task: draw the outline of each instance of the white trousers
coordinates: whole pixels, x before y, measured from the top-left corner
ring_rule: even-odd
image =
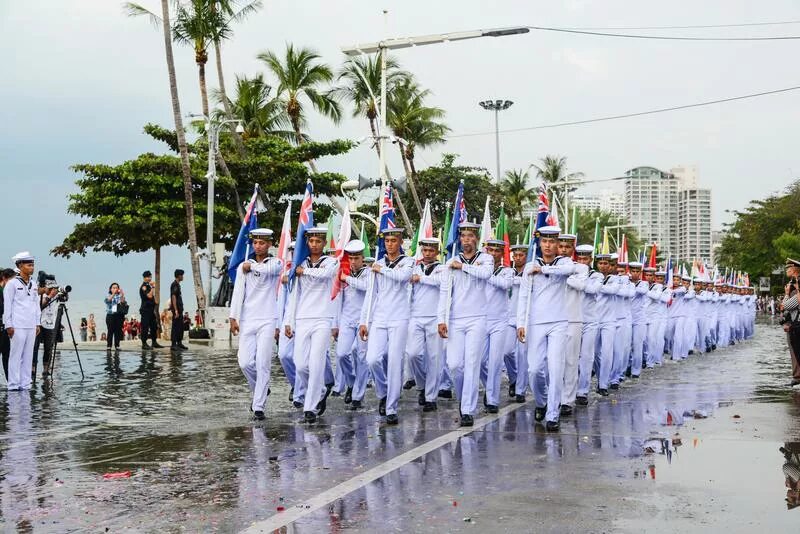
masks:
[[[578,368],[578,380],[576,394],[584,397],[588,396],[591,381],[593,364],[594,362],[595,348],[598,337],[598,323],[583,323],[581,328],[582,332]]]
[[[324,394],[326,361],[329,365],[327,354],[331,337],[330,318],[326,317],[315,319],[297,319],[294,334],[294,363],[296,370],[296,379],[295,396],[298,392],[297,382],[307,384],[304,402],[304,411],[310,411],[316,413],[317,405]]]
[[[340,325],[336,346],[336,383],[337,389],[341,394],[347,388],[353,388],[361,375],[367,375],[369,371],[366,364],[366,342],[362,341],[358,335],[358,326],[357,322],[345,325]],[[363,382],[366,384],[366,377]]]
[[[486,364],[485,388],[488,405],[499,406],[500,400],[500,387],[502,375],[502,367],[504,362],[507,343],[507,337],[510,327],[506,318],[499,320],[488,322],[486,345],[483,358]]]
[[[433,402],[437,400],[443,357],[443,348],[442,339],[438,334],[438,326],[436,316],[429,317],[414,317],[409,322],[406,347],[405,352],[418,390],[424,390],[426,402]]]
[[[385,325],[370,324],[367,346],[366,361],[375,382],[375,392],[379,399],[386,397],[386,414],[396,414],[402,387],[403,362],[408,326],[408,320],[398,320]]]
[[[254,324],[242,320],[239,338],[238,361],[240,367],[247,380],[248,384],[253,395],[251,407],[253,411],[265,411],[268,390],[270,379],[270,365],[274,344],[274,322]]]
[[[631,347],[632,331],[632,327],[630,323],[627,319],[618,319],[614,342],[613,361],[611,379],[611,384],[618,384],[620,381],[629,363]]]
[[[596,356],[596,365],[598,381],[598,389],[608,389],[610,383],[614,357],[614,339],[616,332],[616,325],[612,321],[598,324],[595,352]]]
[[[296,372],[294,362],[294,341],[295,337],[289,338],[285,337],[285,328],[281,325],[278,343],[278,357],[285,374],[288,383],[290,387],[295,389],[294,400],[301,400],[304,392],[298,392],[295,386],[295,379]]]
[[[666,318],[662,317],[657,317],[652,319],[648,326],[647,335],[648,338],[647,343],[648,348],[646,365],[651,368],[656,364],[662,364],[664,345],[664,337],[666,326]]]
[[[476,410],[480,380],[480,367],[486,341],[487,324],[485,316],[473,316],[475,317],[452,318],[448,327],[448,338],[446,342],[446,360],[455,388],[456,394],[460,402],[460,413],[466,415],[474,415]]]
[[[581,345],[583,326],[583,322],[569,322],[567,325],[565,351],[564,382],[561,400],[561,404],[573,406],[576,398],[579,376],[579,364],[581,349]]]
[[[536,324],[529,325],[526,333],[528,346],[527,350],[529,373],[529,379],[534,395],[536,407],[547,407],[546,416],[546,421],[558,421],[559,417],[564,377],[565,350],[567,322],[553,322],[552,323]],[[548,381],[542,376],[546,368]]]
[[[33,349],[36,336],[36,332],[35,328],[15,328],[13,336],[10,341],[10,347],[8,367],[8,377],[7,390],[27,390],[31,388],[32,381],[31,377],[32,373]]]
[[[638,377],[641,373],[643,365],[644,349],[645,340],[647,335],[648,325],[643,323],[639,324],[633,324],[632,329],[631,366],[631,374]]]

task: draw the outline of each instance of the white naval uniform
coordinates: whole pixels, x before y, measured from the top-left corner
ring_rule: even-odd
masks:
[[[587,397],[589,392],[595,355],[595,347],[597,342],[600,317],[600,307],[598,295],[605,277],[600,273],[589,269],[586,279],[582,281],[573,275],[568,278],[567,283],[573,287],[582,287],[582,331],[580,353],[578,367],[578,381],[576,394],[583,397]]]
[[[561,400],[561,404],[573,406],[576,398],[579,376],[579,365],[583,327],[583,302],[584,290],[589,277],[589,266],[577,263],[574,266],[575,272],[567,278],[566,283],[565,304],[567,308],[568,321],[567,328],[565,350],[564,382]]]
[[[353,400],[362,400],[365,393],[369,372],[366,360],[366,342],[358,336],[358,330],[361,312],[369,283],[369,267],[363,267],[359,270],[352,272],[346,279],[347,286],[342,289],[339,295],[340,306],[338,327],[339,331],[336,346],[336,359],[337,369],[341,369],[343,380],[346,386],[353,388],[352,395]]]
[[[371,317],[367,317],[367,304],[362,307],[360,325],[368,324],[369,330],[366,359],[374,380],[376,396],[380,399],[386,398],[386,415],[396,414],[402,388],[403,363],[410,313],[410,307],[408,295],[409,283],[414,265],[414,259],[401,254],[391,262],[386,255],[374,263],[382,267],[379,273],[370,270],[371,286],[373,291],[371,311]],[[366,299],[370,298],[368,289]]]
[[[650,302],[647,308],[647,312],[650,317],[650,322],[647,333],[648,339],[647,344],[648,348],[646,365],[649,368],[662,364],[663,357],[664,343],[668,308],[668,304],[671,298],[671,290],[666,288],[661,283],[653,283],[646,295]]]
[[[406,349],[406,353],[418,390],[424,390],[426,402],[436,402],[438,394],[443,361],[443,346],[442,339],[438,334],[437,316],[438,302],[442,277],[446,275],[444,266],[435,261],[430,264],[419,264],[414,267],[412,274],[420,277],[416,284],[412,284],[411,295],[411,318],[409,322]]]
[[[437,324],[447,324],[448,337],[445,343],[446,351],[446,360],[460,404],[460,414],[465,415],[474,415],[476,410],[480,379],[480,366],[486,340],[487,327],[486,322],[487,305],[486,300],[486,280],[491,276],[494,269],[493,257],[486,253],[478,251],[469,261],[462,254],[446,262],[446,271],[440,289],[437,317]],[[462,263],[462,269],[450,269],[450,265],[456,260]],[[447,307],[449,291],[451,293],[449,311]],[[449,313],[449,321],[445,319]]]
[[[633,285],[634,294],[630,301],[630,307],[632,330],[631,365],[631,376],[638,377],[641,373],[644,362],[644,349],[648,327],[648,315],[649,307],[647,306],[649,287],[648,282],[641,280]]]
[[[616,275],[611,274],[604,277],[598,291],[597,297],[598,311],[598,322],[597,339],[595,347],[595,353],[596,357],[595,364],[598,381],[598,389],[609,389],[614,357],[614,338],[616,331],[616,295],[619,289]]]
[[[240,330],[239,335],[238,362],[253,395],[251,407],[253,411],[265,411],[270,377],[270,366],[275,340],[275,329],[278,310],[276,291],[282,271],[283,262],[279,259],[267,257],[262,263],[253,259],[247,260],[250,265],[250,272],[243,273],[243,265],[237,266],[237,274],[230,305],[230,318],[238,321]]]
[[[487,333],[487,340],[483,358],[486,363],[485,390],[488,405],[499,406],[500,398],[500,386],[502,375],[501,371],[506,351],[509,330],[514,331],[508,324],[509,302],[509,292],[514,280],[514,272],[513,268],[501,266],[495,267],[492,275],[486,281]]]
[[[36,328],[40,323],[41,317],[40,300],[36,285],[31,278],[27,283],[18,276],[7,282],[3,290],[4,306],[3,322],[6,328],[13,328],[14,332],[10,342],[10,349],[8,365],[8,390],[29,390],[32,382],[31,375],[33,356],[33,348],[36,336]]]
[[[688,356],[687,337],[687,333],[689,322],[687,315],[688,311],[687,296],[687,291],[685,287],[681,286],[674,289],[672,293],[672,303],[670,306],[670,318],[673,326],[672,335],[672,346],[671,355],[673,360],[679,360],[684,359]]]
[[[294,341],[295,337],[290,338],[286,338],[284,325],[287,318],[290,294],[288,290],[288,284],[282,284],[278,292],[277,307],[278,305],[276,326],[279,330],[278,349],[278,357],[289,385],[293,392],[293,400],[302,402],[305,394],[305,388],[296,388],[296,372],[294,362]]]
[[[508,324],[512,333],[507,337],[505,350],[507,360],[513,356],[515,391],[515,395],[525,395],[528,385],[527,347],[518,340],[516,332],[516,315],[521,284],[524,268],[518,272],[515,267],[513,271],[514,276],[511,288],[511,293],[508,310]],[[509,379],[511,379],[510,365],[506,363],[509,370]]]
[[[628,368],[631,349],[632,331],[630,303],[635,291],[629,275],[617,275],[616,280],[619,286],[615,304],[617,325],[614,340],[614,350],[611,380],[611,384],[617,384],[622,381],[627,367]]]
[[[558,256],[550,264],[546,264],[539,257],[526,265],[521,286],[517,314],[517,328],[526,328],[526,337],[529,374],[529,379],[534,395],[536,407],[541,408],[546,407],[546,421],[556,423],[559,419],[564,377],[565,345],[568,316],[564,296],[567,277],[574,272],[575,266],[570,258]],[[533,267],[541,267],[541,272],[536,274],[532,273]],[[525,316],[530,306],[528,324],[525,324]],[[549,387],[542,373],[546,368]]]
[[[328,351],[330,345],[332,321],[336,313],[335,302],[331,299],[333,280],[338,272],[338,260],[329,256],[321,256],[316,263],[312,263],[310,257],[303,262],[303,274],[295,278],[293,290],[299,293],[289,296],[289,308],[283,323],[293,327],[294,347],[293,357],[296,370],[296,383],[302,382],[307,385],[304,401],[304,411],[317,413],[317,405],[324,395],[326,363],[329,366]]]

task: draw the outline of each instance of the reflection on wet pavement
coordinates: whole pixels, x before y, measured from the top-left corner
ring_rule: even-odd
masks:
[[[451,532],[490,527],[503,531],[653,531],[715,527],[743,528],[747,525],[797,526],[800,516],[786,509],[798,501],[797,440],[800,436],[800,406],[785,386],[789,362],[778,327],[760,324],[754,341],[658,368],[634,383],[627,382],[615,396],[598,400],[563,421],[561,434],[547,434],[533,424],[532,407],[528,404],[353,491],[290,525],[288,531],[390,530]],[[285,381],[276,364],[266,422],[253,424],[248,411],[248,391],[232,351],[201,349],[173,356],[168,353],[82,353],[87,380],[81,383],[73,353],[62,352],[52,388],[39,383],[32,393],[0,393],[0,490],[2,523],[23,531],[135,530],[150,531],[237,531],[282,512],[306,506],[312,497],[458,427],[456,401],[442,402],[440,411],[421,415],[414,391],[404,393],[399,427],[386,428],[377,413],[372,391],[368,392],[366,411],[353,414],[334,398],[321,423],[307,428],[288,402]],[[104,479],[102,475],[128,472],[131,478]]]

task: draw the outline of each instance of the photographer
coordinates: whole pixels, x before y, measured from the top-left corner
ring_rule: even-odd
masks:
[[[52,279],[48,279],[45,283],[45,292],[40,298],[41,314],[40,325],[41,327],[34,346],[34,351],[32,367],[32,380],[35,381],[36,374],[38,363],[38,348],[40,343],[44,346],[43,361],[43,370],[42,374],[43,378],[50,376],[51,372],[51,364],[53,357],[57,334],[58,293],[59,289],[56,281]]]
[[[784,314],[781,323],[785,332],[787,333],[787,339],[789,346],[792,363],[792,386],[800,385],[800,340],[800,303],[798,302],[800,285],[798,278],[800,275],[800,261],[791,259],[787,259],[786,264],[786,275],[789,281],[785,288],[785,296],[781,304],[781,308]]]
[[[8,366],[10,346],[10,339],[3,323],[2,319],[4,302],[2,296],[3,291],[8,281],[15,277],[15,273],[13,269],[4,268],[0,270],[0,354],[2,354],[2,363],[4,374],[7,381],[8,377]]]
[[[142,273],[143,281],[140,287],[139,292],[141,300],[140,312],[141,318],[141,330],[140,334],[143,349],[158,348],[162,347],[157,341],[157,323],[158,319],[156,316],[157,305],[155,297],[157,289],[156,283],[152,281],[152,272],[148,270]],[[148,345],[147,340],[152,340],[152,347]]]
[[[125,299],[125,296],[118,283],[114,282],[109,287],[108,294],[104,301],[106,305],[107,350],[111,351],[112,341],[115,350],[119,350],[123,334],[122,330],[123,322],[128,311],[128,305]]]

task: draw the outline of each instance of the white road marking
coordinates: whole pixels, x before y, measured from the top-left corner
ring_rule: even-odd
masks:
[[[338,499],[342,498],[376,480],[430,452],[448,444],[456,441],[463,436],[475,431],[524,406],[529,403],[511,404],[501,410],[496,414],[483,417],[476,420],[474,426],[457,429],[425,443],[395,457],[310,498],[302,503],[261,521],[256,522],[242,532],[248,534],[271,532],[299,520]]]

